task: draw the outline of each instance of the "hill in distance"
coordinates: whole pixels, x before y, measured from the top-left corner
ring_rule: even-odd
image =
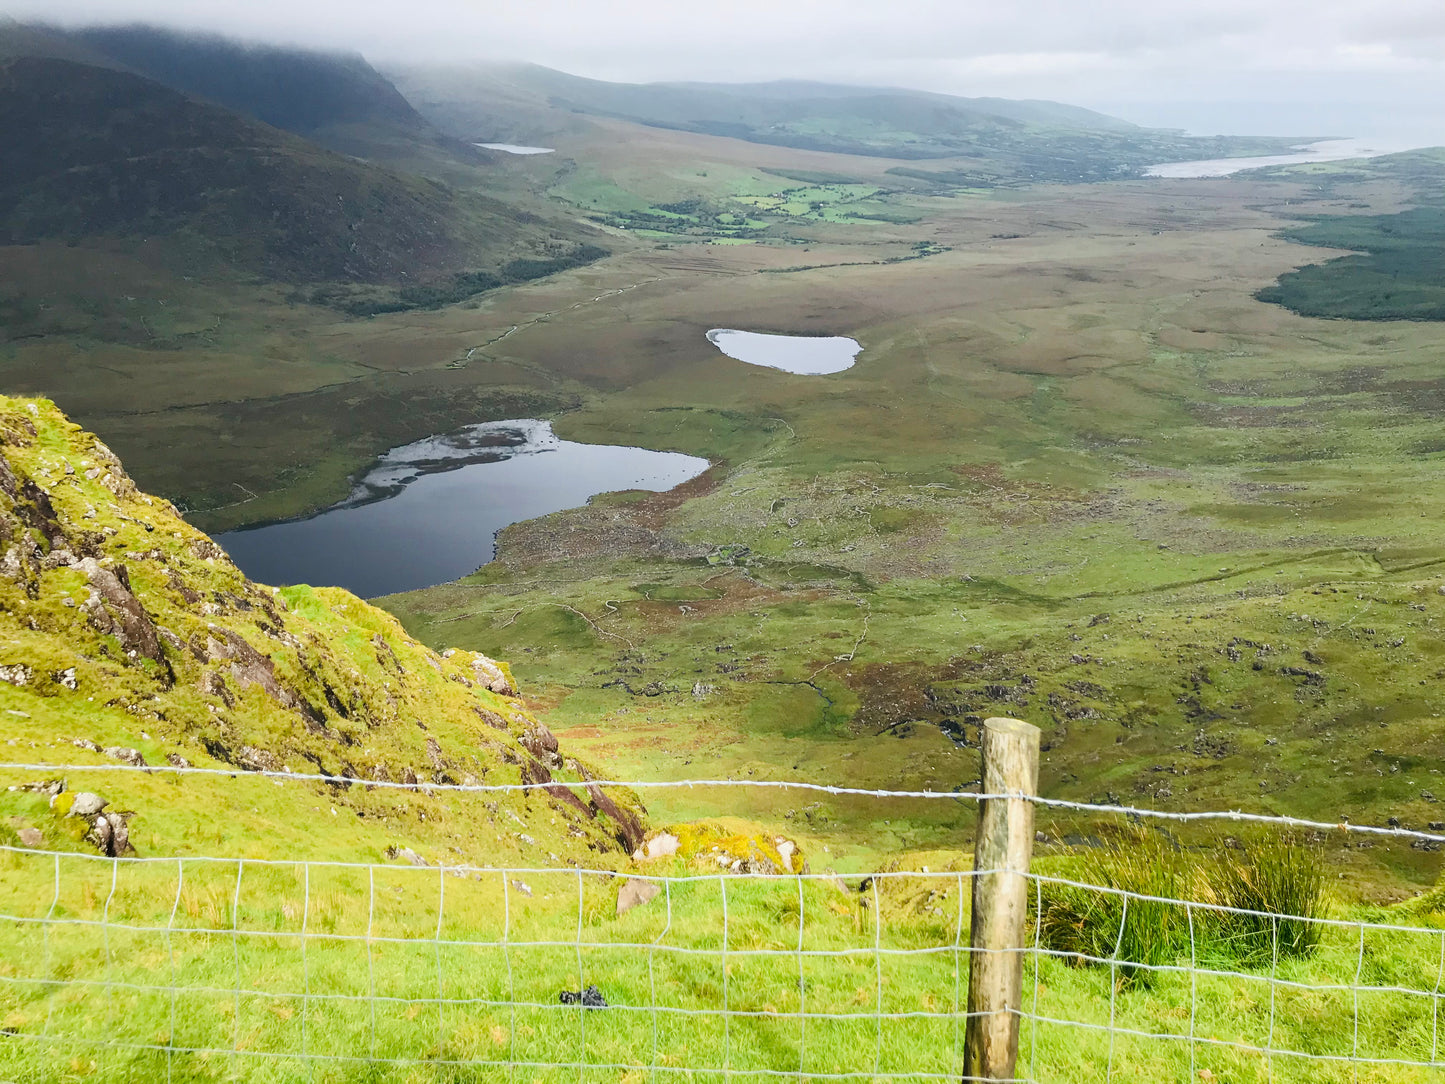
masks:
[[[527,63],[459,70],[429,69],[398,70],[391,77],[425,117],[454,136],[483,140],[567,130],[569,114],[621,119],[652,126],[808,150],[914,160],[968,158],[988,162],[1000,176],[1037,180],[1084,181],[1131,175],[1152,162],[1255,152],[1287,146],[1292,140],[1187,138],[1176,132],[1146,129],[1094,111],[1054,102],[960,97],[908,89],[863,87],[799,81],[746,84],[686,83],[623,84],[587,79]]]
[[[228,269],[283,284],[318,283],[421,289],[416,299],[370,298],[362,309],[428,303],[430,284],[440,283],[443,296],[472,293],[513,277],[499,271],[520,259],[532,273],[596,257],[590,248],[579,257],[578,231],[486,194],[485,175],[468,166],[467,185],[455,185],[335,153],[311,141],[383,143],[404,129],[414,145],[448,143],[415,114],[392,86],[358,58],[259,48],[132,28],[56,35],[40,27],[0,29],[0,121],[8,135],[0,159],[0,244],[29,245],[50,241],[152,252],[164,263],[205,279]]]

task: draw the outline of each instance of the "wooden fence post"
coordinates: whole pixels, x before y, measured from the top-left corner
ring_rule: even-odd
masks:
[[[1034,803],[1021,796],[984,800],[978,827],[972,897],[971,946],[964,1057],[964,1079],[992,1081],[1014,1079],[1018,1051],[1025,924],[1029,907],[1028,873],[1034,836]],[[988,718],[981,728],[982,790],[984,794],[1036,795],[1041,731],[1029,724],[1010,718]]]

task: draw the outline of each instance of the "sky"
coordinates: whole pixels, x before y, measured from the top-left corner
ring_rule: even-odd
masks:
[[[376,64],[521,59],[592,77],[629,81],[680,80],[740,81],[791,78],[912,87],[962,95],[1052,99],[1097,108],[1139,123],[1213,132],[1445,137],[1445,0],[887,0],[731,0],[710,4],[671,0],[205,0],[0,0],[9,16],[69,23],[146,21],[267,41],[360,51]]]

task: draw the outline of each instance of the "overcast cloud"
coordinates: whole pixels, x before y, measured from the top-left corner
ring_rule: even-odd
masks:
[[[374,62],[461,62],[481,58],[529,60],[586,76],[633,81],[681,79],[733,81],[790,78],[911,86],[957,94],[1049,98],[1105,109],[1135,121],[1213,131],[1361,134],[1445,134],[1445,0],[889,0],[735,0],[709,5],[676,0],[615,0],[591,4],[551,0],[20,0],[6,6],[11,16],[74,23],[143,20],[270,41],[359,50]]]

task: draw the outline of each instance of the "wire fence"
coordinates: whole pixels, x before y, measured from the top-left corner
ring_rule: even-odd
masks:
[[[962,868],[745,876],[662,863],[669,871],[378,864],[189,856],[115,858],[7,846],[0,849],[0,1081],[79,1079],[114,1081],[647,1081],[668,1079],[960,1080],[971,960],[971,898],[975,882],[1000,871]],[[1339,906],[1325,912],[1288,913],[1128,890],[1109,884],[1087,857],[1064,868],[1039,861],[1029,875],[1027,939],[1014,950],[1025,966],[1017,1081],[1418,1081],[1442,1079],[1441,1003],[1445,993],[1445,930],[1433,920]],[[1236,814],[1132,812],[1184,821],[1214,818],[1417,838],[1423,833]],[[860,796],[978,801],[982,795],[802,787]],[[1139,924],[1183,931],[1167,952],[1140,952]],[[1118,816],[1121,808],[1039,800],[1039,806]],[[1092,948],[1070,924],[1113,924]],[[52,776],[111,766],[42,766]],[[667,786],[736,786],[731,780]]]

